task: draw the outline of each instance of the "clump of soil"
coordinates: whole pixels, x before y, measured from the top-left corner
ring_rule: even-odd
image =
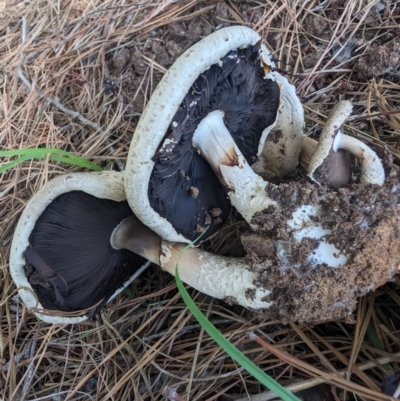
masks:
[[[279,203],[280,208],[272,207],[255,215],[252,221],[263,232],[264,242],[259,238],[251,243],[245,238],[243,243],[251,269],[259,274],[257,286],[270,289],[272,284],[272,292],[264,301],[273,301],[273,307],[263,311],[266,316],[285,322],[293,320],[311,322],[335,319],[344,319],[349,322],[353,321],[352,311],[356,308],[357,298],[389,281],[397,273],[400,262],[400,226],[399,187],[389,178],[383,187],[367,184],[352,184],[337,191],[319,188],[308,182],[293,182],[276,185],[268,183],[266,190],[270,197]],[[286,223],[291,219],[293,211],[302,205],[314,205],[318,203],[322,206],[322,212],[312,220],[332,232],[326,240],[337,248],[339,253],[345,255],[349,260],[343,267],[333,268],[321,263],[316,267],[309,255],[318,247],[320,240],[304,238],[299,242],[294,237],[293,231]],[[284,243],[289,255],[289,263],[281,258],[276,250],[272,258],[270,247],[267,254],[262,245],[258,249],[256,244],[270,244],[271,241]]]
[[[396,38],[386,44],[373,46],[365,55],[359,58],[355,66],[355,69],[361,79],[368,79],[382,75],[398,65],[400,62],[400,40]]]
[[[315,36],[318,40],[325,39],[329,39],[329,36],[331,33],[329,25],[326,19],[321,16],[314,14],[309,14],[305,20],[304,28],[310,35]]]

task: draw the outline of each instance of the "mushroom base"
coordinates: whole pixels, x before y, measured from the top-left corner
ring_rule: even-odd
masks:
[[[388,182],[382,187],[360,184],[336,191],[317,189],[311,184],[305,182],[276,185],[269,184],[266,189],[268,195],[282,206],[279,211],[268,210],[253,217],[252,222],[267,235],[251,234],[259,238],[244,238],[242,241],[247,253],[248,264],[253,272],[258,272],[257,286],[271,288],[271,293],[264,301],[272,301],[272,307],[260,312],[267,317],[284,322],[293,321],[315,322],[333,319],[345,319],[348,323],[353,321],[352,313],[356,306],[358,297],[364,295],[391,280],[395,274],[399,273],[400,259],[400,229],[398,224],[400,217],[399,194],[395,184]],[[321,264],[316,267],[308,259],[317,245],[318,240],[306,238],[299,242],[293,238],[285,223],[295,208],[302,204],[313,203],[321,194],[323,190],[327,195],[323,208],[322,217],[315,219],[325,228],[333,230],[327,240],[349,258],[345,266],[334,268]],[[270,252],[265,253],[265,241],[282,241],[289,250],[289,264]]]

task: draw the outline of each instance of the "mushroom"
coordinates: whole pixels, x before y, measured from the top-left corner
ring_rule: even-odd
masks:
[[[127,163],[125,183],[128,201],[133,211],[142,222],[164,238],[171,241],[191,242],[207,229],[201,240],[208,238],[222,226],[230,211],[230,204],[226,196],[224,186],[193,144],[193,134],[201,124],[223,124],[243,154],[243,159],[247,165],[253,164],[262,151],[268,135],[277,123],[279,132],[274,130],[277,140],[269,144],[270,154],[279,170],[286,173],[296,166],[301,147],[303,118],[301,105],[288,81],[272,70],[273,64],[268,50],[261,44],[259,35],[249,28],[237,26],[220,30],[208,36],[185,52],[166,73],[151,98],[139,121],[131,143]],[[218,149],[217,137],[205,139],[214,150]],[[236,158],[228,159],[221,163],[236,163]],[[286,143],[286,148],[282,148],[282,142]]]
[[[88,315],[70,313],[83,309],[98,309],[129,284],[145,258],[173,274],[179,258],[182,280],[200,290],[218,298],[235,297],[242,305],[256,309],[268,307],[269,303],[261,300],[269,293],[267,289],[257,289],[253,283],[257,275],[247,269],[244,259],[227,258],[192,248],[182,254],[183,245],[166,242],[144,225],[133,215],[127,203],[124,190],[123,173],[103,172],[99,173],[77,173],[60,176],[47,183],[28,203],[22,214],[17,226],[11,247],[10,272],[25,305],[34,311],[39,318],[50,323],[78,323],[87,319]],[[251,300],[246,299],[246,293],[250,288],[258,294]]]
[[[367,182],[372,184],[383,185],[385,177],[384,169],[381,162],[375,152],[365,144],[359,140],[343,133],[342,126],[345,120],[350,114],[352,110],[352,106],[350,102],[346,101],[342,101],[334,107],[330,113],[320,136],[319,142],[309,162],[308,171],[309,178],[314,182],[320,185],[326,185],[333,188],[339,188],[350,182],[351,178],[351,165],[350,154],[353,154],[361,165],[361,182]],[[304,147],[310,147],[310,141],[305,138],[306,142]]]
[[[113,293],[121,290],[129,283],[129,279],[143,262],[143,259],[129,252],[117,252],[109,246],[109,238],[115,226],[132,213],[124,198],[122,181],[119,174],[110,173],[90,174],[80,173],[61,176],[49,182],[29,201],[18,223],[12,243],[10,259],[10,268],[13,279],[25,304],[30,308],[41,309],[56,309],[66,312],[99,307],[104,304]],[[87,315],[64,318],[38,313],[39,317],[48,322],[79,322],[86,319]]]

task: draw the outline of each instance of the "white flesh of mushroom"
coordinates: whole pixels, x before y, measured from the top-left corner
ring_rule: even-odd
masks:
[[[275,126],[268,136],[274,136],[274,140],[267,140],[257,162],[252,165],[252,169],[258,174],[267,179],[274,177],[284,177],[292,173],[297,166],[302,145],[304,122],[304,114],[302,105],[296,93],[294,85],[290,84],[288,80],[277,72],[273,71],[275,64],[271,59],[269,53],[266,47],[262,47],[263,61],[272,67],[272,71],[266,74],[266,78],[273,79],[279,84],[281,92],[281,105]]]
[[[128,201],[132,209],[141,221],[164,238],[171,241],[190,242],[179,234],[168,221],[151,208],[148,196],[148,186],[151,174],[155,163],[152,159],[185,95],[198,76],[212,65],[217,63],[230,51],[238,48],[256,44],[260,40],[260,36],[251,29],[240,26],[236,26],[219,30],[200,41],[183,54],[166,73],[151,98],[139,121],[131,143],[127,163],[125,185]],[[273,65],[268,50],[262,45],[261,60],[265,65],[266,77],[275,80],[280,84],[282,92],[281,107],[278,122],[280,129],[284,132],[286,145],[288,150],[286,160],[276,161],[276,165],[283,166],[288,163],[287,171],[292,171],[297,162],[301,147],[303,119],[302,107],[294,91],[294,87],[285,79],[275,72],[271,72],[268,67]],[[269,126],[263,131],[259,144],[259,153],[264,147],[265,141],[273,126]],[[292,138],[293,149],[289,150],[291,146],[288,137]],[[279,154],[276,148],[271,154]],[[286,167],[278,167],[283,171]]]
[[[241,152],[233,140],[223,121],[223,111],[215,110],[200,122],[193,136],[192,141],[193,146],[199,150],[202,156],[206,159],[222,182],[228,189],[228,194],[233,205],[249,223],[256,210],[260,211],[271,205],[277,206],[276,202],[270,200],[264,190],[266,183],[261,177],[254,173]]]
[[[385,178],[385,173],[381,161],[375,152],[363,142],[353,137],[347,135],[339,131],[335,138],[333,149],[335,151],[342,149],[346,150],[353,154],[361,164],[361,182],[379,185],[383,185]]]
[[[272,292],[267,288],[257,288],[254,283],[257,279],[257,274],[249,270],[244,258],[233,258],[216,255],[197,248],[190,248],[185,250],[186,245],[161,240],[159,236],[141,223],[133,216],[123,221],[114,232],[111,241],[111,245],[119,244],[158,265],[174,276],[177,264],[181,280],[194,288],[215,298],[221,299],[232,298],[241,305],[252,309],[268,309],[273,303],[263,300]],[[140,235],[130,238],[129,233],[136,224],[140,223]],[[251,298],[245,295],[250,290],[255,291]]]

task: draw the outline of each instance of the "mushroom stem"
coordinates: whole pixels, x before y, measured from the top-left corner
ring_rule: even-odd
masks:
[[[139,220],[134,214],[121,222],[114,230],[111,236],[110,241],[112,247],[118,250],[123,249],[127,249],[145,258],[154,263],[159,265],[160,252],[162,239],[159,236],[139,221]]]
[[[301,167],[306,171],[309,171],[309,167],[312,157],[315,153],[318,145],[318,142],[312,138],[305,136],[303,138],[302,147],[299,159]]]
[[[174,276],[177,265],[182,281],[194,288],[215,298],[233,300],[243,306],[258,309],[265,309],[270,307],[273,303],[262,300],[270,294],[269,288],[257,288],[254,284],[258,275],[248,269],[248,265],[243,258],[232,258],[213,254],[197,248],[190,248],[186,249],[186,245],[164,241],[156,234],[138,220],[135,216],[131,216],[120,223],[113,233],[111,239],[111,245],[117,249],[125,248],[145,258],[158,265]],[[252,296],[247,295],[251,292]]]
[[[224,114],[220,109],[212,112],[200,122],[192,138],[192,143],[211,166],[222,183],[226,186],[232,205],[242,214],[246,221],[250,223],[255,212],[265,210],[269,205],[277,206],[277,203],[269,198],[265,191],[266,182],[253,171],[232,138],[223,121]]]

